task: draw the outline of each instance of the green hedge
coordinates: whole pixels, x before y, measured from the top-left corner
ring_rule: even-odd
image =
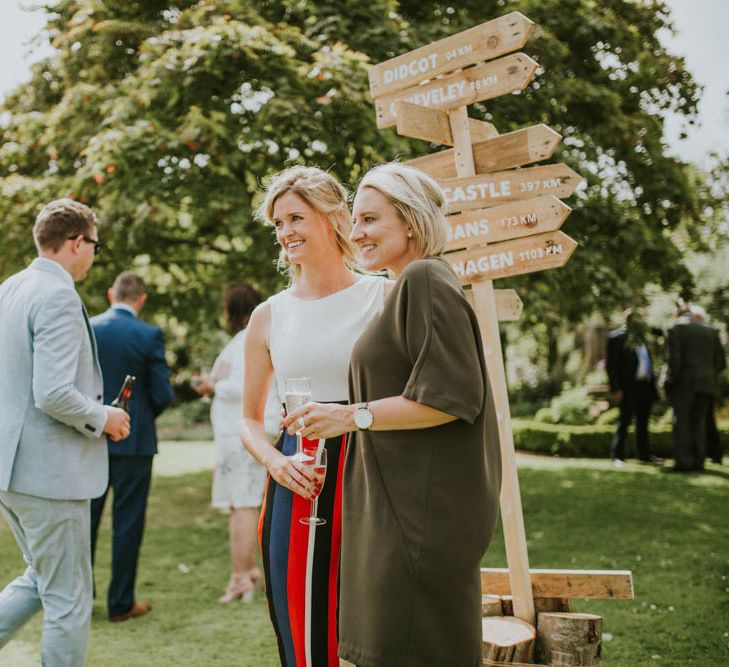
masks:
[[[530,420],[514,419],[512,422],[515,446],[517,450],[535,453],[567,457],[609,457],[611,440],[615,429],[615,425],[592,425],[582,426],[546,424]],[[650,440],[651,454],[668,459],[672,456],[672,429],[650,429]],[[631,426],[626,444],[628,457],[636,456],[634,430]],[[720,427],[723,440],[729,437],[729,428],[723,423]]]

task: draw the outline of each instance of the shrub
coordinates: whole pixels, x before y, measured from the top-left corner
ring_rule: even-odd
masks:
[[[599,414],[595,420],[595,424],[600,426],[611,425],[615,425],[619,416],[620,412],[619,407],[612,407]]]
[[[564,424],[582,424],[591,421],[590,411],[594,400],[589,396],[585,387],[574,387],[563,390],[561,394],[552,399],[550,406],[555,423]]]
[[[596,425],[580,426],[560,424],[547,424],[534,421],[517,419],[512,421],[515,448],[527,452],[569,457],[608,458],[610,450],[610,444],[614,431],[614,426]],[[672,457],[672,429],[652,427],[650,431],[650,445],[652,454],[666,458]],[[626,444],[628,452],[634,447],[634,430],[631,426]],[[721,438],[729,438],[729,427],[720,425]]]

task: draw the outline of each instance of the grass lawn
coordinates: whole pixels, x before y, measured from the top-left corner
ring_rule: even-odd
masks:
[[[520,479],[532,567],[633,570],[636,601],[586,601],[575,604],[576,611],[589,611],[604,616],[604,665],[729,665],[729,522],[727,518],[729,471],[716,466],[702,475],[663,475],[650,466],[631,465],[616,471],[606,461],[568,460],[520,456]],[[101,595],[95,603],[87,663],[88,667],[206,665],[263,667],[279,663],[263,597],[250,604],[221,606],[215,603],[229,576],[225,517],[209,508],[210,471],[186,472],[195,466],[178,463],[198,456],[200,466],[207,464],[208,454],[199,456],[200,446],[183,445],[176,462],[156,471],[178,476],[157,476],[154,481],[138,584],[138,597],[152,601],[155,610],[144,618],[114,625],[107,623],[103,601],[109,570],[109,519],[100,536],[96,581]],[[40,614],[0,654],[0,664],[9,667],[37,666]],[[15,543],[4,523],[0,521],[0,587],[21,571],[22,565]],[[502,534],[498,534],[483,564],[490,566],[504,566]]]

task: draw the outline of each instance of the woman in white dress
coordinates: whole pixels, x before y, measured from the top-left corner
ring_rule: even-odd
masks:
[[[224,309],[229,331],[234,335],[217,358],[210,375],[194,386],[199,394],[212,396],[211,415],[216,452],[216,462],[212,487],[212,507],[229,511],[229,535],[231,562],[231,578],[223,596],[219,597],[219,602],[226,603],[239,599],[250,603],[262,577],[256,563],[257,521],[264,490],[266,470],[243,448],[240,438],[241,405],[243,389],[245,328],[253,310],[262,300],[255,289],[246,284],[232,284],[225,290]],[[273,441],[279,434],[280,418],[280,405],[275,392],[270,392],[265,411],[266,432]]]
[[[310,377],[313,401],[346,404],[348,397],[348,367],[353,345],[372,317],[383,310],[385,279],[353,273],[353,247],[349,239],[351,219],[344,188],[330,175],[315,167],[293,167],[273,178],[261,208],[261,217],[274,227],[283,265],[288,268],[291,285],[262,304],[253,313],[246,342],[246,372],[244,398],[244,440],[247,448],[269,471],[259,530],[269,609],[277,639],[281,664],[287,667],[337,667],[337,624],[342,478],[346,439],[341,436],[318,443],[327,450],[328,470],[318,501],[318,516],[326,520],[325,525],[307,526],[298,521],[310,513],[313,482],[304,466],[293,456],[296,450],[296,436],[284,433],[274,448],[265,435],[263,398],[273,378],[283,399],[286,378]]]

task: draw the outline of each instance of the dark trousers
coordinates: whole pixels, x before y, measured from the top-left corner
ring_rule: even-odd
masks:
[[[674,414],[673,419],[673,439],[675,468],[682,470],[703,470],[706,453],[707,415],[713,399],[711,395],[696,392],[690,389],[676,388],[671,391],[671,402]]]
[[[103,496],[91,501],[91,537],[92,563],[94,559],[99,525],[109,489],[113,489],[112,516],[112,571],[107,601],[109,617],[123,614],[130,610],[135,602],[134,591],[138,560],[144,529],[147,500],[150,486],[153,456],[109,456],[109,486]]]
[[[611,458],[616,459],[625,459],[625,442],[629,427],[634,417],[636,422],[636,441],[638,457],[642,460],[650,460],[650,450],[648,430],[648,423],[654,395],[652,383],[648,381],[636,381],[635,386],[623,392],[623,397],[620,403],[620,413],[616,430],[611,443]]]

